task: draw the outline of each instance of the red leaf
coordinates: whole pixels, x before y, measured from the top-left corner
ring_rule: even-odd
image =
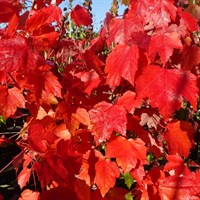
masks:
[[[25,189],[21,194],[21,195],[18,200],[38,200],[40,195],[40,193],[39,192],[35,192],[28,189]]]
[[[85,181],[87,185],[92,186],[90,185],[94,184],[94,180],[96,173],[95,166],[97,162],[102,156],[102,155],[99,151],[95,150],[88,150],[83,156],[83,160],[79,175],[78,174],[78,178]]]
[[[123,169],[125,173],[128,172],[136,167],[137,163],[141,164],[142,165],[146,163],[146,152],[147,150],[145,146],[145,143],[141,140],[139,138],[134,140],[133,139],[129,139],[127,140],[126,138],[119,136],[114,140],[109,143],[108,144],[106,150],[106,156],[112,158],[116,158],[117,164]]]
[[[18,176],[17,180],[18,178],[18,184],[22,190],[23,186],[24,187],[29,180],[31,173],[31,169],[25,168],[24,167]]]
[[[55,188],[48,190],[47,190],[41,194],[40,200],[53,200],[57,199],[62,200],[66,200],[66,198],[70,199],[71,200],[76,200],[78,199],[77,195],[73,189],[74,188],[60,187],[55,187]]]
[[[108,73],[106,83],[113,89],[115,89],[120,83],[122,77],[127,80],[134,86],[134,82],[135,74],[137,70],[138,64],[139,51],[137,46],[133,45],[129,47],[130,46],[121,45],[117,45],[114,49],[108,56],[106,62],[105,72]]]
[[[133,44],[134,40],[133,35],[138,35],[144,32],[143,25],[141,21],[134,12],[129,11],[128,15],[124,16],[126,17],[121,19],[116,18],[112,19],[110,23],[109,24],[109,33],[107,41],[108,45],[109,47],[113,41],[115,44],[124,45],[124,44],[127,45]],[[143,42],[145,40],[144,36],[143,38]],[[142,43],[138,44],[141,45],[141,44]]]
[[[184,161],[180,156],[176,155],[169,155],[166,157],[169,162],[166,163],[164,167],[164,171],[165,171],[175,170],[175,175],[179,175],[185,172],[185,170],[189,170],[188,169],[186,165],[184,165]]]
[[[182,69],[185,70],[190,70],[192,69],[194,65],[198,65],[200,62],[200,48],[197,46],[189,46],[191,47],[185,46],[182,53]]]
[[[148,24],[152,25],[153,24],[156,29],[165,27],[163,26],[168,26],[168,25],[173,19],[174,21],[176,16],[176,12],[177,8],[174,5],[174,0],[161,0],[163,1],[152,0],[148,1],[148,2],[144,0],[140,0],[140,2],[136,4],[136,9],[135,7],[131,8],[134,9],[137,14],[142,18],[144,24]]]
[[[90,118],[93,125],[92,131],[94,136],[97,143],[107,140],[111,137],[113,131],[119,132],[120,134],[125,135],[126,135],[126,123],[127,125],[126,111],[124,107],[116,105],[113,105],[109,103],[105,102],[100,102],[94,106],[94,108],[89,111]]]
[[[81,26],[82,25],[87,26],[92,24],[92,19],[90,15],[87,10],[83,7],[79,5],[75,5],[77,6],[71,11],[71,17],[76,24],[77,26]]]
[[[72,75],[79,78],[80,78],[82,82],[84,82],[85,87],[84,92],[85,92],[89,95],[91,94],[92,90],[98,86],[100,82],[100,80],[99,75],[93,70],[88,71],[90,72],[79,72]]]
[[[159,186],[159,192],[162,200],[183,199],[199,200],[199,193],[200,189],[199,178],[195,173],[190,172],[190,173],[186,175],[176,176],[171,176],[167,177],[162,181],[161,182]]]
[[[178,11],[179,16],[180,14],[181,19],[181,23],[185,25],[184,26],[190,31],[193,32],[198,30],[198,24],[197,19],[193,17],[190,13],[182,11],[183,10],[179,8]]]
[[[127,110],[129,113],[133,113],[135,108],[136,107],[138,106],[137,101],[136,103],[135,98],[136,94],[133,92],[129,90],[125,92],[122,96],[118,98],[116,104],[119,105],[124,106]]]
[[[104,64],[95,53],[90,50],[86,50],[85,52],[81,54],[81,60],[82,58],[85,63],[87,67],[87,68],[92,69],[94,69],[100,76],[102,73],[102,72],[100,68],[100,67],[104,65]]]
[[[0,86],[0,100],[1,98],[0,105],[0,111],[1,115],[3,115],[6,119],[15,113],[17,109],[17,107],[21,108],[25,108],[25,100],[23,96],[21,91],[18,88],[14,87],[10,89],[9,89],[4,86]]]
[[[28,47],[24,38],[19,36],[15,36],[15,37],[8,39],[2,39],[0,42],[0,69],[8,72],[12,72],[17,71],[20,67],[24,66],[26,58],[27,58],[27,53]]]
[[[196,76],[191,73],[187,71],[183,71],[176,69],[164,69],[157,66],[149,66],[144,70],[142,75],[136,80],[136,92],[138,96],[138,99],[143,98],[149,97],[150,100],[153,107],[158,107],[159,111],[163,116],[165,118],[171,117],[174,111],[179,109],[183,101],[183,97],[190,101],[194,109],[196,107],[198,96],[198,89],[196,85]]]
[[[45,7],[35,12],[31,17],[26,20],[26,29],[30,32],[34,32],[41,28],[42,26],[49,25],[54,22],[56,22],[58,26],[59,24],[60,26],[62,14],[62,10],[58,7],[53,5],[49,5],[48,7]]]
[[[182,47],[182,45],[179,34],[175,32],[164,32],[160,31],[160,32],[154,34],[151,38],[151,40],[149,46],[149,54],[153,56],[153,59],[155,56],[157,52],[160,56],[163,63],[164,65],[168,61],[170,57],[173,53],[173,50],[176,49],[181,49]]]
[[[28,132],[28,141],[32,149],[38,152],[42,153],[46,153],[48,149],[55,141],[58,138],[54,132],[56,128],[55,124],[52,122],[52,118],[51,118],[48,116],[40,120],[36,120],[36,122],[30,125]]]
[[[103,197],[104,197],[106,193],[110,190],[110,188],[114,187],[116,180],[120,175],[120,173],[118,167],[115,162],[113,162],[107,159],[102,158],[101,157],[95,165],[96,174],[95,177],[94,181],[99,189]]]
[[[43,99],[47,104],[49,101],[49,104],[52,102],[47,99],[52,95],[61,98],[61,89],[62,87],[56,76],[50,71],[44,69],[43,71],[41,70],[35,70],[34,74],[30,78],[31,82],[33,82],[34,86],[34,91],[37,99],[39,99],[43,97]],[[43,66],[43,68],[47,67],[48,68],[50,67],[46,65],[47,66]],[[41,95],[43,94],[44,96]],[[56,101],[55,103],[57,103]]]
[[[169,153],[172,154],[177,154],[177,153],[181,156],[183,156],[187,158],[190,152],[190,150],[193,146],[194,142],[194,132],[195,132],[193,127],[190,123],[182,121],[180,121],[173,123],[169,123],[167,126],[167,131],[164,136],[165,141],[166,140],[168,148]]]
[[[15,2],[15,0],[12,2],[7,0],[3,0],[2,2],[1,0],[0,13],[0,23],[4,23],[9,21],[12,18],[13,14],[19,15],[18,14],[18,10],[16,4],[17,6],[18,2],[17,0]]]

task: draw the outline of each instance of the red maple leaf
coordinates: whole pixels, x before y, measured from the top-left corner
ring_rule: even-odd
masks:
[[[194,143],[194,132],[195,132],[194,128],[190,123],[182,121],[178,121],[174,123],[169,123],[167,126],[167,131],[164,136],[165,141],[166,140],[169,152],[169,154],[178,154],[187,158],[190,152],[190,149],[193,147]]]
[[[127,123],[126,112],[125,108],[121,106],[115,105],[105,102],[100,102],[94,106],[94,108],[89,111],[91,122],[92,126],[93,124],[92,131],[95,141],[98,143],[107,140],[111,137],[113,131],[119,132],[120,134],[125,135],[126,135],[126,125]]]
[[[156,29],[161,28],[165,26],[168,26],[171,21],[174,20],[175,20],[177,8],[174,5],[174,0],[161,0],[163,1],[152,0],[148,1],[148,2],[144,0],[140,0],[140,2],[134,2],[132,6],[132,10],[135,10],[135,14],[136,12],[142,20],[143,22],[143,24],[148,24],[153,25]]]
[[[106,83],[113,89],[115,89],[120,83],[122,77],[127,80],[134,86],[134,80],[135,74],[137,70],[138,65],[139,51],[137,46],[135,45],[130,46],[122,45],[117,45],[113,50],[108,56],[106,62],[105,72],[109,74],[107,76]]]
[[[109,143],[108,144],[106,148],[106,156],[112,158],[116,158],[117,164],[123,169],[125,173],[130,171],[135,168],[138,163],[142,165],[146,163],[146,152],[147,150],[145,146],[145,143],[140,139],[139,138],[134,140],[132,139],[128,139],[128,140],[125,138],[120,136],[113,140]]]
[[[20,36],[16,36],[8,39],[1,39],[0,44],[0,70],[4,70],[8,72],[12,72],[16,71],[21,67],[25,65],[25,59],[26,61],[28,47],[24,38]]]
[[[92,90],[98,86],[100,82],[100,80],[99,75],[93,70],[88,71],[90,72],[79,72],[72,75],[79,78],[80,78],[83,83],[84,81],[84,85],[85,87],[84,92],[85,92],[89,95],[91,94]]]
[[[191,70],[194,66],[199,64],[200,62],[200,48],[197,46],[186,46],[183,48],[182,55],[182,67],[180,67],[184,70]]]
[[[155,57],[156,53],[158,53],[162,60],[163,64],[166,64],[172,54],[174,49],[181,49],[182,47],[182,45],[179,34],[175,32],[162,31],[158,30],[160,31],[154,33],[151,38],[151,40],[149,46],[149,55]]]
[[[197,81],[195,75],[187,71],[182,71],[178,69],[164,69],[157,66],[148,66],[143,72],[143,73],[136,81],[136,92],[139,99],[149,97],[150,100],[153,107],[157,107],[164,118],[171,117],[174,111],[179,109],[183,101],[183,97],[190,101],[190,102],[195,109],[196,107],[198,96],[198,89],[196,85]]]
[[[37,11],[31,16],[26,20],[26,30],[32,33],[34,33],[38,31],[40,29],[46,26],[47,25],[51,25],[51,23],[56,22],[58,26],[59,24],[60,26],[62,15],[62,10],[58,7],[54,5],[50,5],[47,7],[45,7]]]
[[[14,87],[9,89],[6,87],[1,85],[0,88],[0,100],[1,98],[0,105],[0,111],[1,115],[3,115],[6,119],[15,113],[17,109],[17,107],[20,108],[25,108],[25,101],[24,97],[22,93],[18,88]]]
[[[167,177],[163,180],[160,182],[159,189],[159,193],[161,197],[161,199],[171,200],[172,199],[191,199],[198,200],[199,198],[200,185],[199,182],[199,172],[198,174],[193,172],[188,171],[188,173],[183,175],[177,176],[176,175]]]
[[[136,14],[130,10],[126,16],[125,14],[125,18],[120,19],[116,18],[112,19],[110,23],[109,24],[109,34],[107,40],[108,45],[109,47],[112,42],[115,42],[115,44],[122,45],[130,45],[138,41],[133,38],[133,35],[137,35],[138,36],[142,33],[144,33],[144,30],[142,22]],[[145,37],[143,37],[143,40],[145,40]]]
[[[92,24],[92,19],[90,15],[87,10],[83,7],[79,5],[75,5],[77,6],[71,11],[71,17],[76,24],[77,26],[81,26],[82,25],[87,26]]]
[[[129,113],[133,113],[135,108],[135,107],[139,106],[135,100],[136,94],[133,92],[129,90],[125,92],[122,96],[117,99],[116,104],[119,105],[124,106],[127,110]]]
[[[16,0],[12,1],[7,0],[3,0],[1,1],[0,12],[0,22],[3,23],[7,22],[12,18],[13,14],[19,15],[18,14],[19,10],[18,10],[17,6],[19,3],[20,2]]]
[[[94,180],[94,184],[95,182],[98,188],[99,188],[102,195],[104,197],[106,193],[110,190],[110,188],[114,187],[116,180],[120,175],[119,169],[116,163],[104,158],[100,158],[95,165],[95,170],[96,174]]]

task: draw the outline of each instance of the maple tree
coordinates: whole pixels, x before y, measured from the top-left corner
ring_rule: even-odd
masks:
[[[85,6],[77,5],[69,11],[62,11],[59,5],[63,2],[59,0],[49,1],[38,0],[33,2],[30,9],[26,10],[22,2],[15,0],[1,0],[0,5],[0,22],[6,26],[0,30],[0,120],[5,122],[11,119],[21,119],[25,116],[25,122],[16,137],[6,137],[2,135],[0,139],[0,145],[5,145],[12,141],[22,150],[11,162],[17,173],[17,181],[21,191],[20,200],[27,199],[72,199],[76,200],[109,199],[113,200],[152,199],[160,200],[183,199],[200,199],[200,186],[198,182],[200,175],[200,161],[198,157],[200,141],[199,133],[200,129],[199,102],[200,70],[200,54],[199,1],[157,0],[120,0],[127,8],[123,15],[117,17],[115,8],[119,2],[113,1],[111,12],[107,14],[100,32],[95,34],[92,30],[91,1],[86,1]],[[30,180],[34,180],[34,189],[26,187]],[[4,198],[0,193],[0,199]]]

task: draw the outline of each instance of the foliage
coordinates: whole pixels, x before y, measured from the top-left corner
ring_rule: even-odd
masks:
[[[198,181],[200,177],[200,161],[198,156],[200,143],[199,130],[199,106],[198,101],[200,81],[199,12],[199,2],[190,1],[186,4],[181,1],[173,0],[124,0],[120,2],[128,7],[122,16],[116,17],[119,1],[113,1],[111,13],[107,13],[102,29],[97,35],[92,32],[91,1],[85,1],[84,6],[78,5],[65,13],[59,8],[60,0],[48,1],[34,1],[29,10],[25,9],[24,5],[17,0],[12,1],[2,0],[0,8],[0,23],[7,23],[6,28],[0,30],[0,120],[2,124],[11,119],[20,119],[25,117],[25,122],[17,137],[1,137],[0,142],[1,146],[14,142],[22,151],[11,161],[16,171],[18,184],[22,191],[20,199],[70,199],[74,200],[107,199],[154,199],[158,200],[185,199],[199,199],[200,187]],[[26,188],[29,181],[34,182],[34,188]]]

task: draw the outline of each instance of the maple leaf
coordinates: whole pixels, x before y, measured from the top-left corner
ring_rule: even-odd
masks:
[[[102,72],[100,68],[100,67],[104,65],[104,62],[100,60],[98,56],[93,52],[91,50],[87,50],[83,53],[81,53],[81,60],[82,58],[87,68],[92,69],[94,69],[100,76],[102,73]]]
[[[130,46],[122,45],[117,45],[113,50],[108,56],[106,62],[105,72],[109,74],[107,76],[106,83],[113,89],[114,89],[120,84],[121,78],[122,77],[127,80],[134,86],[134,80],[135,74],[137,70],[138,66],[139,51],[137,46],[133,45],[129,47]]]
[[[91,120],[91,124],[93,125],[92,129],[92,133],[94,136],[95,141],[98,143],[107,140],[111,137],[113,131],[119,132],[120,134],[125,135],[126,135],[126,125],[127,123],[126,112],[125,108],[121,106],[115,105],[105,102],[100,102],[94,106],[94,108],[89,111],[90,118]]]
[[[128,140],[125,138],[120,136],[110,142],[108,144],[106,148],[106,156],[112,158],[116,158],[117,164],[123,169],[125,173],[135,168],[138,162],[142,165],[146,163],[146,154],[147,148],[146,150],[145,144],[142,140],[138,138],[134,140],[132,139],[128,139]]]
[[[136,92],[138,99],[143,98],[149,97],[150,100],[153,107],[157,107],[164,118],[171,117],[174,111],[179,109],[183,101],[183,97],[190,101],[190,102],[195,109],[198,97],[198,89],[196,85],[197,80],[195,75],[187,71],[183,71],[176,69],[164,69],[157,66],[148,66],[143,72],[143,73],[136,81]]]
[[[60,26],[62,14],[62,10],[58,7],[54,5],[50,5],[47,7],[45,7],[37,11],[31,16],[26,20],[26,30],[32,33],[36,32],[39,29],[46,25],[50,25],[51,23],[56,22],[58,26],[59,24]]]
[[[18,178],[18,184],[22,190],[23,186],[24,187],[29,180],[31,173],[31,169],[25,168],[24,167],[18,176],[17,180]]]
[[[72,75],[79,78],[80,78],[82,82],[84,82],[85,87],[84,92],[85,92],[89,95],[91,94],[92,90],[98,86],[100,82],[100,80],[99,75],[93,70],[88,71],[90,72],[79,72]]]
[[[182,55],[182,67],[180,67],[184,70],[190,70],[192,69],[194,65],[198,65],[200,62],[200,48],[197,46],[186,46],[183,48]]]
[[[174,5],[174,0],[161,0],[163,1],[152,0],[148,1],[148,2],[144,0],[141,0],[137,3],[135,3],[136,5],[133,4],[131,9],[135,11],[140,17],[142,20],[144,24],[153,24],[156,29],[161,28],[168,25],[172,20],[175,20],[177,8]]]
[[[30,82],[34,84],[34,92],[37,99],[42,99],[44,102],[51,103],[51,101],[44,101],[47,100],[51,95],[54,97],[56,96],[62,98],[61,93],[61,89],[62,87],[58,79],[52,72],[48,70],[49,66],[47,65],[45,66],[43,66],[44,69],[40,70],[35,70],[31,77],[30,78]]]
[[[134,40],[133,35],[138,35],[144,32],[144,30],[142,22],[137,16],[136,14],[129,11],[129,12],[126,16],[125,14],[125,18],[120,19],[116,18],[112,19],[110,23],[109,24],[109,34],[107,40],[108,46],[110,46],[112,42],[115,42],[115,44],[122,45],[130,45],[137,41]],[[145,37],[143,37],[143,40],[145,40]]]
[[[198,30],[198,24],[197,19],[193,17],[190,13],[186,12],[185,13],[182,9],[178,8],[178,13],[181,18],[180,21],[180,23],[184,25],[189,31],[193,32]]]
[[[19,198],[19,200],[38,200],[38,199],[40,195],[40,193],[36,191],[35,192],[29,189],[25,189],[21,194]]]
[[[127,110],[129,113],[133,113],[136,106],[137,107],[138,105],[136,101],[135,103],[135,99],[136,95],[135,92],[133,92],[129,90],[125,92],[122,96],[117,99],[116,104],[119,105],[124,106]]]
[[[0,70],[4,70],[8,72],[12,72],[17,71],[20,67],[24,66],[24,63],[27,56],[27,53],[28,47],[24,38],[20,36],[16,36],[9,39],[2,39],[0,42]]]
[[[86,8],[83,7],[79,5],[75,5],[77,6],[71,11],[71,17],[74,22],[75,22],[77,26],[82,26],[80,25],[88,26],[92,24],[92,19],[90,15],[86,9]]]
[[[164,171],[176,170],[175,171],[175,175],[179,175],[185,172],[187,171],[185,170],[189,170],[188,169],[186,165],[184,165],[184,160],[178,155],[169,155],[166,157],[168,161],[165,165],[164,167]]]
[[[28,131],[28,141],[32,149],[38,152],[42,153],[46,153],[50,147],[50,145],[52,145],[58,137],[55,134],[53,128],[54,130],[56,126],[55,125],[52,118],[48,116],[47,116],[41,120],[36,120],[35,123],[31,124],[30,125]]]
[[[190,149],[193,147],[194,143],[194,133],[195,131],[193,127],[190,123],[182,121],[178,121],[174,123],[169,123],[167,126],[167,131],[164,135],[164,139],[166,140],[168,148],[169,154],[174,154],[178,153],[181,156],[183,156],[187,158],[190,152]]]
[[[19,11],[16,5],[20,3],[19,2],[14,0],[14,1],[3,0],[1,1],[0,12],[0,22],[3,23],[7,22],[11,19],[14,14],[18,15]]]
[[[104,197],[106,193],[110,190],[110,188],[114,187],[116,180],[120,175],[119,169],[115,162],[113,162],[107,159],[101,158],[100,158],[95,165],[95,169],[96,173],[94,180],[94,184],[95,182],[98,188],[99,188],[102,195]],[[105,178],[102,178],[103,177]]]
[[[8,89],[8,88],[4,86],[0,86],[0,100],[1,98],[0,105],[0,111],[1,115],[3,115],[6,119],[15,113],[17,109],[17,107],[21,108],[25,108],[25,100],[23,96],[21,91],[17,88],[15,87]]]
[[[188,172],[188,174],[177,176],[176,175],[167,177],[159,183],[159,193],[161,197],[161,199],[169,200],[174,199],[191,199],[198,200],[199,198],[200,185],[199,182],[199,175],[198,175],[193,172]]]
[[[160,56],[163,63],[163,64],[167,64],[166,63],[172,54],[174,49],[181,49],[182,47],[182,45],[179,34],[175,32],[168,32],[158,31],[160,32],[155,32],[151,38],[151,40],[149,44],[149,54],[154,57],[155,57],[156,53],[157,52]]]

